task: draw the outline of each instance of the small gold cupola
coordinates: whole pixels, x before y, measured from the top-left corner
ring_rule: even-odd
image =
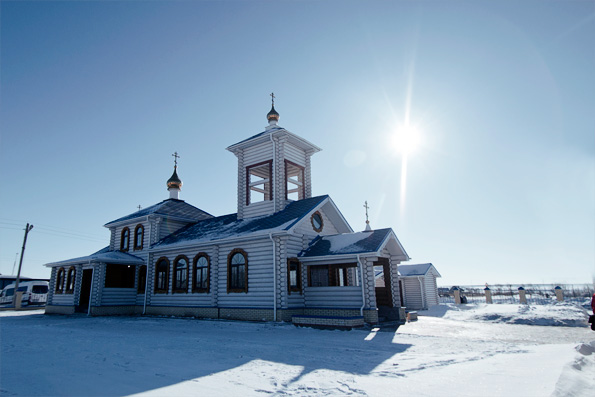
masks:
[[[174,199],[179,200],[179,193],[183,184],[177,174],[177,159],[180,157],[177,152],[171,155],[175,157],[175,161],[174,170],[172,176],[168,179],[167,184],[168,191],[170,192],[170,199]]]
[[[279,113],[275,110],[274,105],[274,101],[275,97],[273,92],[270,95],[272,99],[272,105],[271,109],[267,115],[267,120],[269,121],[269,125],[276,125],[279,119]]]

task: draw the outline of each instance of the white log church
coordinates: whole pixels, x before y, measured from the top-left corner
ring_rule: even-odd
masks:
[[[228,147],[238,160],[237,213],[216,217],[180,199],[182,184],[177,172],[177,156],[172,177],[167,182],[169,199],[106,223],[112,235],[108,246],[92,255],[46,264],[52,269],[46,313],[68,314],[79,312],[95,315],[137,314],[187,316],[203,318],[293,322],[297,324],[342,326],[349,327],[378,322],[380,316],[396,319],[403,316],[398,278],[398,264],[410,259],[392,229],[354,231],[328,195],[312,197],[311,158],[320,148],[278,125],[279,114],[273,106],[267,116],[269,124],[263,132]],[[375,285],[375,272],[383,272],[383,285]]]

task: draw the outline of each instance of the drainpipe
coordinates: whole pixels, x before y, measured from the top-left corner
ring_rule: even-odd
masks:
[[[276,285],[276,249],[275,242],[272,236],[272,233],[269,233],[269,238],[272,242],[273,251],[272,249],[273,257],[273,313],[274,311],[273,321],[277,321],[277,307],[276,296],[277,292]]]
[[[362,305],[360,309],[360,314],[363,318],[363,311],[365,304],[365,293],[364,282],[363,265],[360,258],[360,257],[359,253],[357,256],[357,260],[360,268],[360,276],[361,280],[360,280],[362,292]]]
[[[93,297],[93,289],[95,270],[95,266],[94,266],[90,269],[92,269],[92,277],[91,281],[90,294],[88,308],[88,316],[92,315],[91,314],[91,305]],[[90,267],[91,264],[90,259],[88,263]],[[80,295],[79,298],[80,300]]]

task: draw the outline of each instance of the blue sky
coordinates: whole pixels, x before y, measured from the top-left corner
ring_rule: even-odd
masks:
[[[108,231],[101,225],[169,197],[165,184],[172,171],[174,150],[180,152],[179,175],[184,184],[180,198],[216,216],[236,212],[236,158],[224,148],[265,129],[271,91],[275,91],[279,124],[324,149],[313,157],[313,194],[329,194],[355,230],[365,228],[364,200],[369,202],[372,228],[392,227],[415,263],[433,262],[442,275],[441,284],[592,282],[595,268],[595,2],[535,2],[261,1],[189,1],[0,2],[0,185],[0,273],[11,274],[16,253],[20,251],[26,221],[36,225],[28,239],[23,275],[48,277],[44,263],[86,255],[108,244]],[[402,182],[403,156],[388,142],[407,118],[420,131],[421,143],[406,159],[406,186]]]

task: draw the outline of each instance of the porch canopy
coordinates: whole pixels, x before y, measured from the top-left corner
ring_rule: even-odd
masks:
[[[81,264],[96,264],[100,263],[128,265],[145,265],[144,260],[136,256],[120,251],[109,251],[109,247],[107,247],[93,254],[87,256],[75,258],[57,262],[49,263],[44,266],[49,267],[54,267]]]
[[[390,253],[397,256],[399,260],[406,261],[410,259],[391,228],[382,229],[352,233],[323,236],[319,236],[311,243],[309,247],[301,252],[298,257],[304,263],[325,260],[355,258],[359,255],[364,256],[374,256],[381,257],[383,249],[387,248]]]

